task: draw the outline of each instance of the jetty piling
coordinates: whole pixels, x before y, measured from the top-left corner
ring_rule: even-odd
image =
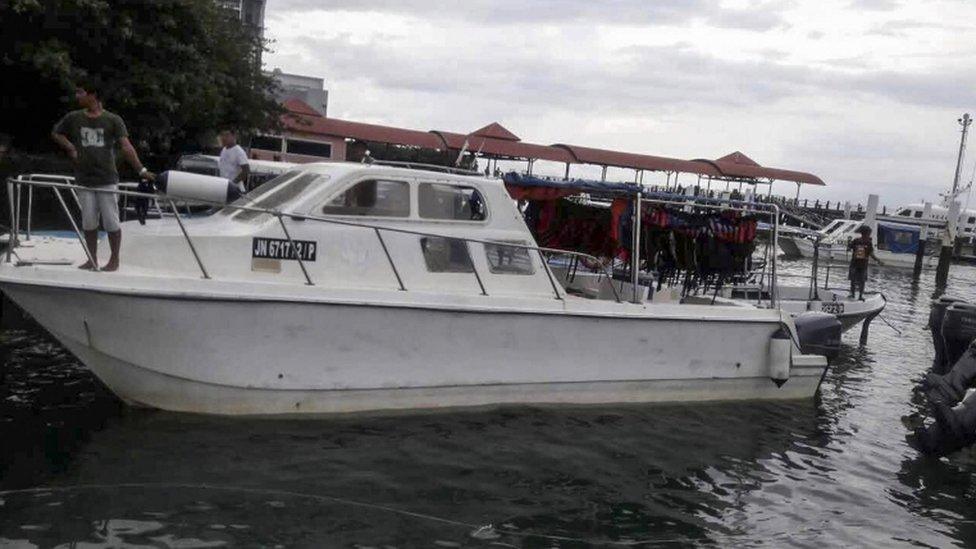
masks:
[[[919,280],[923,266],[924,258],[926,251],[929,229],[927,225],[923,225],[920,229],[919,240],[919,245],[916,254],[912,277],[914,282]],[[930,219],[932,207],[932,202],[924,202],[922,219]]]
[[[952,259],[960,210],[960,202],[954,201],[950,204],[947,217],[945,230],[942,236],[940,253],[936,273],[936,286],[943,289],[947,283],[949,268]]]

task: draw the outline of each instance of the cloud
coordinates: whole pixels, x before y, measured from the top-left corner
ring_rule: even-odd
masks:
[[[779,11],[790,3],[780,0],[753,0],[748,8],[725,8],[719,0],[655,0],[651,2],[640,0],[605,0],[599,3],[588,0],[534,0],[530,2],[507,0],[468,0],[461,2],[454,0],[375,0],[365,3],[358,0],[278,0],[272,5],[276,10],[291,11],[349,12],[395,14],[426,20],[456,20],[478,25],[500,25],[579,22],[597,22],[601,24],[655,25],[684,24],[699,20],[713,27],[755,30],[768,30],[786,25]]]
[[[974,108],[971,90],[976,89],[976,56],[966,29],[957,22],[976,16],[976,10],[961,2],[941,4],[940,11],[917,12],[894,2],[825,0],[813,10],[808,3],[741,1],[729,4],[703,0],[624,1],[542,0],[532,2],[381,0],[366,3],[343,0],[270,0],[269,33],[278,39],[278,52],[265,59],[287,71],[325,76],[330,88],[330,112],[338,117],[424,129],[470,131],[496,119],[530,142],[563,142],[686,158],[716,157],[739,148],[763,164],[814,172],[829,182],[827,189],[804,189],[805,195],[862,200],[867,189],[883,190],[883,201],[893,204],[941,189],[953,170],[954,122],[961,110]]]
[[[851,8],[857,10],[888,11],[894,11],[898,9],[902,6],[902,2],[895,0],[853,0],[849,3]]]
[[[362,79],[379,88],[437,95],[453,94],[479,100],[491,97],[555,108],[580,108],[611,109],[623,112],[651,109],[693,107],[700,104],[733,108],[757,104],[772,104],[780,100],[809,94],[872,95],[896,100],[906,104],[960,108],[972,99],[971,90],[976,88],[976,71],[907,72],[870,70],[855,72],[847,69],[864,66],[864,60],[833,60],[837,70],[784,63],[780,51],[761,52],[763,59],[755,61],[732,61],[694,51],[682,45],[622,47],[611,56],[575,59],[559,55],[504,48],[502,43],[484,45],[492,57],[483,59],[476,50],[425,49],[421,55],[391,37],[381,36],[363,43],[345,34],[333,38],[301,37],[294,40],[308,55],[328,51],[321,64],[331,79]]]

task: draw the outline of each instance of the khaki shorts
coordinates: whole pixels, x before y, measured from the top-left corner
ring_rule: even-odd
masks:
[[[118,200],[118,196],[113,193],[78,190],[77,194],[81,210],[83,231],[93,231],[98,229],[100,216],[104,230],[108,232],[115,232],[120,230],[120,224]],[[92,187],[99,190],[112,191],[118,190],[116,184]]]

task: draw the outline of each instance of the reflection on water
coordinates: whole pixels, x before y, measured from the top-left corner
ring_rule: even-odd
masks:
[[[75,543],[77,547],[146,546],[212,547],[221,545],[346,546],[582,546],[607,542],[690,545],[865,546],[972,544],[975,539],[973,502],[975,461],[968,453],[941,460],[920,459],[905,443],[902,417],[922,410],[912,399],[912,388],[932,359],[930,336],[924,329],[931,293],[931,273],[914,286],[907,271],[877,271],[871,282],[888,296],[887,324],[875,320],[868,347],[857,347],[857,330],[845,336],[846,347],[826,378],[821,397],[815,402],[610,407],[576,409],[523,407],[463,413],[276,421],[201,417],[125,408],[58,346],[31,329],[3,332],[0,404],[0,544],[25,542],[44,547]],[[976,270],[954,266],[949,292],[968,297]],[[803,272],[804,262],[784,262],[786,271]]]

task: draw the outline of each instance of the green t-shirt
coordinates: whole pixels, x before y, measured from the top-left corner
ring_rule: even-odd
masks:
[[[115,154],[120,139],[128,137],[127,129],[122,119],[116,114],[104,110],[98,117],[89,117],[84,109],[69,112],[54,127],[53,132],[67,137],[77,149],[78,157],[75,167],[76,184],[88,186],[110,185],[118,182]]]

